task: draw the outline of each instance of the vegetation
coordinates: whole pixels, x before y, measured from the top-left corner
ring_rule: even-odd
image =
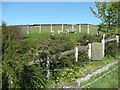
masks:
[[[108,74],[101,78],[99,80],[94,83],[90,85],[85,87],[86,88],[117,88],[118,86],[118,68],[116,68],[116,67],[120,64],[116,64],[112,66],[106,71],[102,72],[102,73],[97,75],[93,77],[89,80],[82,82],[81,81],[81,86],[85,85],[92,82],[104,74],[115,68],[117,69],[114,70]],[[106,81],[105,82],[105,83],[102,82]]]
[[[48,37],[45,37],[41,35],[43,34],[39,34],[37,39],[33,37],[28,36],[26,37],[20,34],[20,28],[16,27],[8,27],[4,25],[3,26],[3,41],[2,46],[3,46],[2,50],[3,56],[2,61],[3,59],[3,67],[2,65],[3,73],[3,78],[2,76],[3,82],[3,87],[4,89],[11,88],[37,88],[56,87],[61,87],[65,85],[71,85],[76,86],[75,80],[87,74],[96,69],[101,67],[106,64],[111,62],[114,61],[114,58],[109,58],[108,60],[100,61],[92,61],[88,59],[87,52],[85,51],[80,51],[79,54],[79,60],[76,64],[74,54],[67,55],[60,58],[57,57],[61,51],[62,52],[69,50],[74,49],[75,45],[76,41],[77,42],[81,43],[81,45],[86,45],[90,42],[94,42],[95,41],[99,42],[101,38],[101,36],[98,37],[94,35],[95,36],[87,35],[83,35],[79,36],[79,34],[59,35],[48,35]],[[50,69],[51,71],[49,80],[46,78],[47,72],[46,62],[48,56],[49,57],[51,61],[50,62]],[[37,60],[41,61],[38,64],[28,65],[28,62],[32,61],[36,61]],[[56,58],[52,58],[53,55],[56,55]]]
[[[41,33],[47,34],[45,33],[49,34],[51,29],[51,25],[46,25],[48,26],[44,25],[41,25]],[[30,34],[38,34],[39,32],[39,26],[30,26],[28,30]],[[96,35],[98,27],[97,25],[90,25],[90,35]],[[58,24],[54,25],[53,24],[52,29],[55,33],[56,35],[58,32],[59,29],[61,32],[62,26],[63,25],[56,25]],[[81,24],[81,33],[83,34],[87,34],[87,28],[88,24]],[[71,29],[72,27],[72,25],[64,25],[63,29],[64,33],[66,29]],[[79,25],[75,25],[74,28],[75,30],[76,28],[76,32],[79,33]],[[22,33],[27,33],[25,32],[27,31],[25,27],[23,32],[23,29],[22,31],[21,29]]]
[[[7,27],[3,22],[2,31],[3,29],[3,34],[2,53],[2,84],[3,89],[14,88],[28,88],[33,87],[31,86],[38,88],[36,87],[44,86],[45,88],[45,84],[43,84],[47,81],[44,82],[44,76],[41,74],[40,73],[41,71],[39,67],[39,74],[38,72],[38,68],[34,69],[35,67],[28,68],[26,65],[29,61],[29,60],[33,59],[32,60],[36,59],[36,55],[33,55],[33,49],[35,50],[34,44],[36,43],[30,42],[29,42],[22,40],[22,38],[17,27]],[[37,79],[39,79],[40,80],[35,82],[33,81]],[[32,73],[30,74],[28,76],[28,73]],[[36,82],[40,82],[38,83],[36,85]],[[29,78],[29,82],[28,80]]]
[[[63,34],[56,35],[51,35],[49,34],[50,28],[50,26],[44,26],[42,27],[43,31],[39,34],[37,33],[39,29],[38,27],[31,27],[29,28],[30,34],[26,35],[22,28],[15,26],[7,26],[3,21],[2,25],[2,29],[3,33],[2,38],[3,42],[2,43],[2,85],[3,89],[15,88],[19,88],[23,89],[28,88],[28,89],[39,88],[46,88],[48,87],[53,88],[57,88],[65,86],[76,86],[75,80],[82,77],[91,72],[111,62],[116,61],[115,57],[118,49],[120,49],[119,46],[116,49],[115,42],[111,42],[107,44],[106,45],[106,57],[102,59],[104,60],[94,61],[89,59],[87,53],[87,51],[85,50],[79,52],[79,59],[77,63],[76,64],[74,54],[66,55],[67,56],[58,57],[60,53],[69,50],[74,49],[76,45],[76,43],[80,43],[83,47],[84,46],[88,45],[88,43],[97,42],[101,42],[102,36],[103,35],[96,35],[96,32],[97,26],[93,26],[95,27],[94,29],[90,28],[90,35],[86,35],[86,31],[87,27],[86,25],[82,25],[82,32],[78,33],[78,26],[76,25],[75,27],[77,31],[77,33]],[[118,9],[117,8],[118,2],[102,3],[96,2],[96,6],[98,10],[98,13],[94,12],[95,11],[91,8],[92,12],[99,18],[102,19],[102,26],[104,26],[109,34],[112,34],[107,30],[112,30],[112,33],[118,34],[119,33],[115,33],[118,28],[118,24],[116,25],[117,21],[115,12],[118,14],[118,12],[114,11]],[[50,62],[50,67],[49,65],[50,73],[50,79],[47,78],[48,69],[46,66],[48,58],[49,58]],[[61,30],[61,26],[53,26],[53,30],[54,30],[56,34],[58,29]],[[27,64],[32,61],[36,61],[37,60],[40,62],[31,65]],[[64,30],[72,27],[65,25]],[[113,73],[111,78],[116,74]],[[114,15],[113,19],[110,15]],[[109,22],[114,21],[111,23]],[[115,21],[112,20],[115,19]],[[100,11],[102,10],[103,12]]]
[[[120,27],[119,26],[120,24],[119,19],[120,15],[119,17],[120,13],[120,9],[119,11],[120,7],[119,9],[120,1],[115,2],[111,2],[114,0],[110,0],[110,2],[95,2],[97,10],[98,11],[93,10],[93,9],[91,6],[90,8],[93,13],[96,17],[101,19],[102,21],[101,25],[100,23],[100,28],[104,30],[109,34],[117,34],[120,32],[118,31]]]

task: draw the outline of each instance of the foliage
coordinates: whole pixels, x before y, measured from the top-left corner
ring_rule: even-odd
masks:
[[[32,66],[24,66],[24,69],[21,75],[20,84],[23,89],[30,88],[28,89],[37,88],[45,88],[46,86],[46,77],[44,73],[45,72],[42,72],[41,68],[38,66],[34,66],[36,65]],[[44,79],[43,77],[44,74]]]
[[[71,81],[75,81],[78,76],[78,74],[74,69],[70,68],[65,68],[62,73],[61,78],[68,79]]]
[[[50,58],[50,62],[51,78],[56,84],[60,82],[61,79],[70,79],[67,81],[74,81],[79,75],[77,74],[81,72],[79,70],[83,63],[89,61],[86,51],[80,51],[79,54],[79,59],[77,63],[75,62],[75,58],[74,54],[63,56],[59,58],[58,55],[62,52],[69,50],[74,49],[74,44],[72,40],[69,36],[65,35],[54,36],[50,35],[47,39],[42,39],[30,40],[22,39],[24,38],[23,36],[19,34],[19,28],[15,27],[10,27],[3,25],[3,42],[2,46],[3,46],[2,50],[3,56],[2,61],[3,59],[3,67],[2,65],[3,71],[3,87],[10,88],[24,88],[22,89],[29,88],[44,88],[48,86],[49,86],[48,80],[46,78],[47,72],[47,68],[46,66],[47,62],[46,62],[48,57]],[[82,45],[87,45],[89,42],[100,41],[101,36],[98,37],[89,35],[83,35],[85,36],[81,36],[78,40]],[[39,63],[31,65],[29,65],[29,62],[32,61],[37,61],[35,60],[39,60]],[[54,54],[54,59],[53,57]]]
[[[117,44],[116,41],[112,41],[114,42],[110,42],[106,43],[106,44],[105,48],[106,46],[105,51],[106,57],[108,55],[112,55],[110,56],[115,57],[119,51],[118,50]]]
[[[41,86],[45,87],[43,78],[44,78],[42,74],[38,73],[37,73],[34,71],[38,69],[35,67],[33,68],[33,72],[29,72],[30,76],[26,76],[28,72],[27,72],[26,68],[24,68],[27,63],[32,59],[32,60],[36,60],[37,56],[38,55],[32,54],[37,51],[33,51],[37,48],[33,45],[36,43],[24,41],[20,35],[18,31],[20,30],[16,27],[9,27],[4,25],[2,29],[3,33],[3,37],[2,50],[3,57],[2,58],[2,71],[3,69],[2,74],[3,72],[2,78],[3,80],[2,81],[3,89],[14,88],[23,88],[21,87],[29,88],[31,84],[30,83],[28,87],[28,81],[26,86],[26,82],[25,81],[23,85],[23,81],[21,84],[21,80],[24,81],[22,80],[26,81],[28,79],[27,77],[31,78],[30,81],[34,87],[33,88],[41,87]],[[39,79],[39,84],[36,80],[32,75],[34,74],[36,73],[36,78]],[[36,84],[37,82],[37,86]]]
[[[102,20],[102,22],[100,26],[101,26],[104,31],[105,29],[107,33],[109,33],[114,34],[112,33],[117,34],[118,32],[118,28],[119,30],[118,25],[120,24],[118,20],[119,20],[119,16],[117,15],[120,15],[119,4],[120,4],[119,0],[118,2],[112,2],[112,0],[109,1],[111,2],[95,2],[97,10],[98,11],[92,9],[94,8],[90,7],[90,8],[93,14],[98,18]]]
[[[81,43],[81,45],[85,45],[84,46],[88,45],[88,43],[99,42],[101,41],[102,37],[100,34],[99,36],[93,35],[86,35],[88,34],[84,35],[81,37],[79,37],[77,41]]]

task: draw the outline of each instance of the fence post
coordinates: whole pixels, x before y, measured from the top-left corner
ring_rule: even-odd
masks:
[[[103,46],[102,52],[103,54],[103,58],[105,55],[105,34],[103,34],[102,44]]]
[[[74,29],[74,25],[72,23],[72,31]]]
[[[41,24],[39,27],[39,33],[41,33]]]
[[[63,23],[62,25],[62,34],[63,32]]]
[[[47,69],[47,79],[50,79],[50,59],[47,55],[47,65],[46,63]]]
[[[87,29],[87,34],[89,34],[89,30],[90,26],[88,24]]]
[[[75,54],[76,62],[78,62],[78,47],[75,47]]]
[[[52,23],[51,25],[51,33],[52,31]]]
[[[116,35],[117,47],[119,46],[119,37],[120,36]]]
[[[81,25],[79,23],[79,34],[81,31]]]
[[[27,36],[29,33],[29,24],[27,27]]]
[[[92,44],[90,42],[88,45],[88,56],[90,60],[92,57]]]

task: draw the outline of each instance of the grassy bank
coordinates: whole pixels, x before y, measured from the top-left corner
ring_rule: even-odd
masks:
[[[62,70],[60,70],[60,73],[64,71],[66,70],[64,69],[68,69],[73,71],[69,72],[67,76],[69,76],[69,78],[67,77],[66,76],[61,78],[62,77],[58,77],[59,79],[57,80],[60,80],[56,83],[52,80],[49,81],[49,83],[48,87],[54,88],[52,87],[56,88],[60,87],[67,86],[77,87],[77,83],[74,81],[78,78],[81,78],[90,73],[100,68],[101,68],[106,65],[112,62],[116,61],[118,61],[111,57],[107,57],[105,58],[101,59],[103,60],[96,61],[92,61],[83,63],[78,66],[77,65],[72,67],[66,68],[65,68]],[[74,76],[77,75],[77,77]]]
[[[85,88],[117,88],[118,87],[118,68],[115,69],[114,68],[117,67],[119,64],[116,64],[110,67],[107,71],[105,71],[100,74],[99,74],[91,78],[90,80],[88,80],[81,83],[81,86],[88,84],[89,83],[93,82],[95,80],[104,74],[107,73],[108,71],[113,70],[113,71],[98,80],[99,80],[92,84],[91,85],[85,87]],[[114,69],[114,70],[113,69]]]

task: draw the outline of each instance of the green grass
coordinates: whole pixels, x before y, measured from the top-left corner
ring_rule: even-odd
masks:
[[[30,34],[25,37],[26,40],[34,40],[39,39],[40,40],[44,40],[49,38],[50,34],[46,33],[33,33],[35,34]]]
[[[50,26],[42,26],[42,30],[40,34],[39,31],[39,27],[37,27],[33,26],[35,27],[30,27],[29,30],[29,35],[26,35],[25,39],[26,38],[28,40],[41,39],[39,40],[43,39],[41,40],[48,39],[50,35],[50,28],[51,30]],[[65,35],[67,34],[63,34],[60,36],[67,36],[71,39],[73,43],[77,43],[78,37],[79,39],[82,35],[87,34],[87,25],[81,25],[81,31],[79,34],[79,27],[80,26],[76,25],[74,27],[75,28],[77,33],[72,33]],[[90,33],[91,35],[95,35],[96,34],[97,26],[93,25],[95,26],[91,25],[90,26]],[[55,31],[55,36],[59,36],[57,33],[58,30],[61,30],[61,25],[53,25],[53,31]],[[73,27],[71,25],[64,25],[64,32],[66,29],[70,29]],[[22,33],[24,34],[28,32],[25,30],[21,30],[21,34]]]
[[[48,33],[31,33],[33,34],[26,35],[25,39],[29,40],[33,40],[37,39],[42,40],[49,39],[50,38],[50,34]],[[61,35],[56,34],[55,36],[66,36],[71,39],[71,40],[73,43],[77,43],[78,38],[79,38],[83,35],[85,34],[77,33],[71,33],[69,34],[59,34]]]
[[[106,57],[102,59],[103,60],[92,61],[85,63],[87,62],[80,64],[82,65],[79,65],[77,70],[75,72],[79,73],[78,74],[78,77],[75,79],[80,78],[81,78],[90,73],[100,68],[101,68],[106,65],[112,62],[117,61],[117,60],[111,57]],[[59,83],[56,83],[52,81],[52,85],[51,83],[48,87],[57,87],[68,86],[77,87],[77,83],[74,81],[68,80],[70,79],[63,78],[61,79],[60,79]],[[61,72],[63,71],[62,69]],[[74,67],[76,67],[75,65]],[[51,82],[50,80],[49,82]]]
[[[43,26],[43,24],[41,28],[43,30],[40,32],[45,33],[50,33],[51,27],[50,25],[46,26]],[[37,27],[33,26],[35,27],[30,27],[29,30],[30,35],[31,34],[35,33],[39,33],[39,27]],[[90,34],[92,34],[92,35],[97,33],[97,26],[95,25],[90,25]],[[55,31],[56,34],[58,30],[61,30],[62,26],[63,25],[53,25],[52,29],[54,30],[52,31]],[[81,25],[81,33],[87,34],[87,25]],[[70,29],[73,27],[70,25],[64,25],[64,32],[66,29]],[[75,25],[74,28],[75,28],[77,33],[79,32],[79,25]],[[26,33],[26,30],[23,31]]]
[[[110,57],[106,57],[101,60],[95,60],[97,61],[94,60],[84,65],[84,67],[80,67],[79,72],[79,78],[80,78],[88,74],[93,71],[97,70],[97,69],[102,67],[108,64],[109,63],[114,62],[112,61],[116,61],[114,58]]]
[[[118,86],[118,68],[114,70],[105,76],[99,79],[99,80],[92,84],[84,88],[117,88]],[[97,78],[111,70],[119,65],[120,64],[116,64],[112,66],[106,71],[102,72],[102,73],[97,75],[93,77],[89,80],[83,82],[82,81],[80,85],[82,86],[92,82],[95,80],[97,79],[95,78]]]

